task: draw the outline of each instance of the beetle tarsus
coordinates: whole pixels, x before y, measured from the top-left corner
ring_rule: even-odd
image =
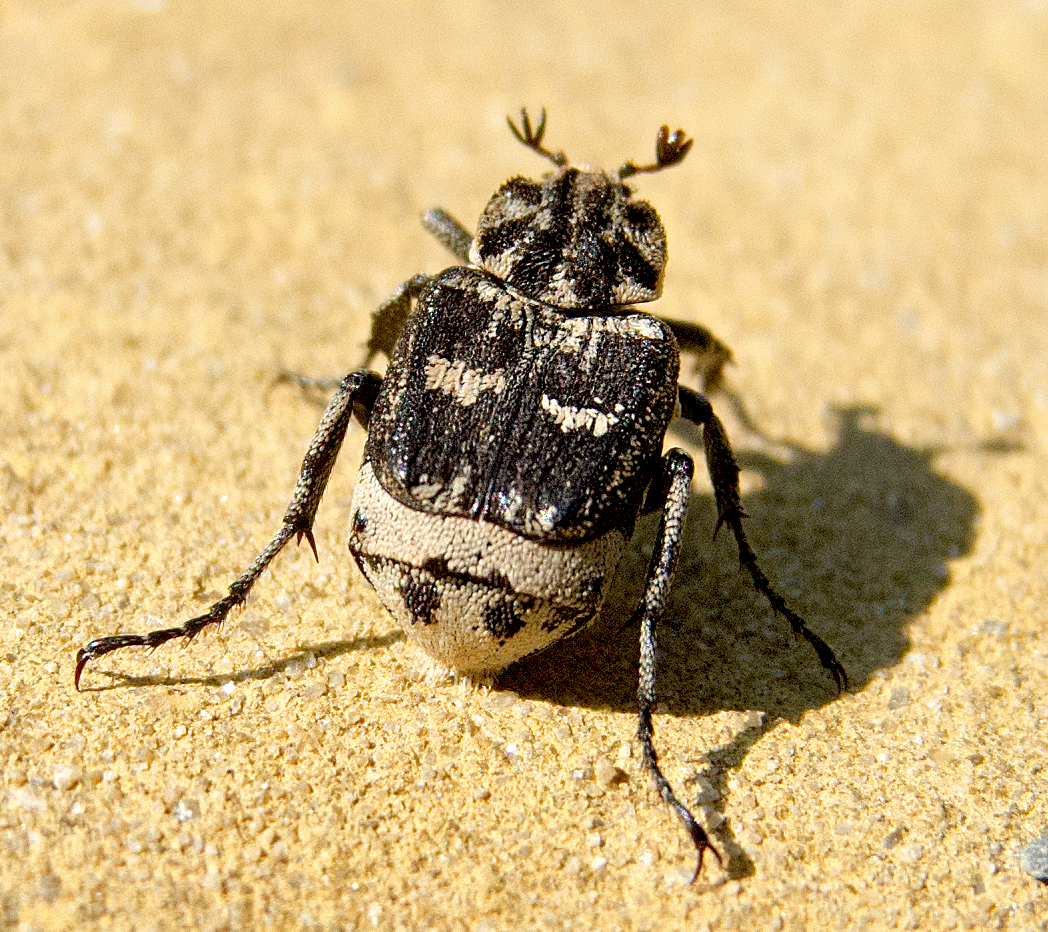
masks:
[[[315,392],[327,395],[337,389],[341,383],[341,377],[313,377],[297,372],[286,370],[279,373],[273,381],[273,385],[284,384],[295,385],[304,392]]]

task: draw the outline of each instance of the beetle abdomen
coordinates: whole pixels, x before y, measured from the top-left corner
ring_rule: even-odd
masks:
[[[349,547],[360,568],[413,643],[444,668],[476,677],[500,671],[510,663],[586,626],[599,613],[607,584],[626,544],[624,535],[615,529],[593,540],[566,546],[537,542],[485,521],[422,512],[402,504],[383,488],[365,459],[354,492]]]

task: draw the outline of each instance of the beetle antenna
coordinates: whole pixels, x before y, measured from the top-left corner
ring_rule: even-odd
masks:
[[[522,107],[521,112],[521,129],[514,123],[513,119],[507,116],[507,122],[513,134],[523,145],[552,162],[556,167],[563,167],[568,164],[568,159],[564,152],[553,152],[541,145],[544,134],[546,123],[546,109],[542,109],[537,125],[533,129],[527,109]]]
[[[620,168],[618,174],[620,181],[638,173],[649,173],[656,172],[681,162],[690,150],[694,140],[687,137],[682,128],[671,132],[668,125],[663,125],[658,132],[656,140],[656,162],[647,165],[639,166],[632,162],[626,162]]]

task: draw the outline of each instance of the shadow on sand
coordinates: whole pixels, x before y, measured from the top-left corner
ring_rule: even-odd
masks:
[[[763,454],[739,453],[740,467],[760,476],[761,490],[743,497],[749,539],[773,585],[833,649],[848,672],[851,691],[862,691],[875,670],[896,665],[910,647],[905,628],[948,584],[947,562],[971,550],[978,506],[972,495],[934,470],[935,450],[910,449],[872,427],[873,409],[851,408],[837,412],[839,441],[826,453],[793,446],[782,460]],[[739,568],[735,543],[727,532],[710,541],[716,517],[711,495],[693,493],[683,549],[667,617],[659,628],[658,690],[668,715],[699,716],[726,710],[762,711],[761,725],[743,728],[727,745],[711,749],[698,761],[723,800],[729,773],[738,769],[751,747],[780,721],[797,722],[805,712],[833,701],[837,694],[831,677],[805,642],[793,638],[786,621],[776,618]],[[637,630],[626,626],[643,586],[656,518],[646,518],[626,554],[601,620],[582,634],[517,663],[498,678],[498,686],[526,697],[567,706],[635,712],[638,668]],[[292,654],[235,675],[164,678],[109,673],[114,682],[99,689],[154,685],[220,685],[228,680],[267,679],[308,654],[328,658],[389,645],[404,638],[400,631],[384,635],[306,645]],[[725,825],[716,835],[733,877],[752,874],[752,863]],[[696,433],[686,438],[701,450],[701,439]]]
[[[896,665],[910,647],[905,628],[948,584],[947,562],[971,550],[978,505],[972,495],[934,470],[935,451],[911,449],[871,427],[873,409],[838,410],[838,442],[826,453],[794,447],[784,462],[765,455],[739,454],[740,467],[758,473],[763,488],[744,498],[749,538],[773,584],[835,652],[848,672],[851,691],[862,691],[875,670]],[[669,715],[692,716],[727,710],[762,710],[762,724],[742,729],[728,745],[712,749],[701,758],[705,774],[724,799],[728,776],[740,766],[750,748],[780,721],[797,722],[804,713],[836,699],[834,683],[806,643],[791,636],[787,622],[775,617],[739,570],[735,542],[724,532],[710,545],[716,515],[710,495],[693,493],[684,548],[668,615],[659,632],[659,692]],[[647,518],[622,566],[601,622],[578,637],[518,663],[499,678],[499,686],[527,697],[571,706],[632,711],[636,709],[637,628],[624,628],[639,597],[647,565],[641,550],[653,540],[654,521]],[[718,834],[732,877],[752,873],[752,864],[725,826]]]

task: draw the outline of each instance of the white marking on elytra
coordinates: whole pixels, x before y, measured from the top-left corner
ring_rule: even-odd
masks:
[[[589,429],[596,438],[606,434],[610,427],[618,423],[620,419],[617,415],[592,408],[581,408],[574,406],[561,404],[544,393],[541,400],[541,406],[553,419],[555,424],[565,433],[580,429]]]
[[[418,500],[428,503],[430,507],[440,510],[445,510],[457,507],[464,494],[468,491],[471,479],[469,467],[465,467],[462,472],[457,474],[446,484],[436,481],[431,481],[429,476],[424,474],[419,477],[419,483],[410,488],[411,495]]]
[[[490,319],[486,332],[486,341],[493,342],[506,330],[518,331],[521,327],[525,311],[521,300],[513,295],[507,287],[497,287],[483,281],[477,285],[477,292],[491,307]]]
[[[425,366],[426,388],[430,390],[438,390],[453,397],[460,405],[467,407],[477,403],[481,392],[491,391],[499,395],[505,388],[504,369],[497,369],[492,372],[484,372],[480,370],[467,368],[464,362],[460,360],[454,362],[436,355],[429,355]]]
[[[662,340],[664,335],[658,323],[644,314],[631,314],[624,316],[617,316],[578,318],[568,318],[560,326],[577,337],[601,332],[629,336],[637,336],[653,340]]]
[[[586,371],[591,371],[603,353],[608,350],[600,338],[603,333],[633,339],[639,338],[654,341],[663,341],[665,336],[658,323],[643,315],[632,314],[627,316],[571,318],[557,322],[556,329],[543,339],[535,338],[535,345],[549,346],[555,352],[580,356],[579,363]]]
[[[538,527],[541,531],[547,533],[555,527],[560,515],[555,506],[548,505],[538,510],[535,516]]]
[[[578,298],[575,288],[575,281],[574,270],[570,264],[573,256],[562,260],[550,278],[548,288],[553,299],[553,303],[559,306],[573,307],[578,305]]]
[[[427,474],[421,474],[418,478],[418,482],[410,488],[412,495],[422,501],[432,502],[444,491],[444,487],[442,483],[438,481],[431,482]]]

